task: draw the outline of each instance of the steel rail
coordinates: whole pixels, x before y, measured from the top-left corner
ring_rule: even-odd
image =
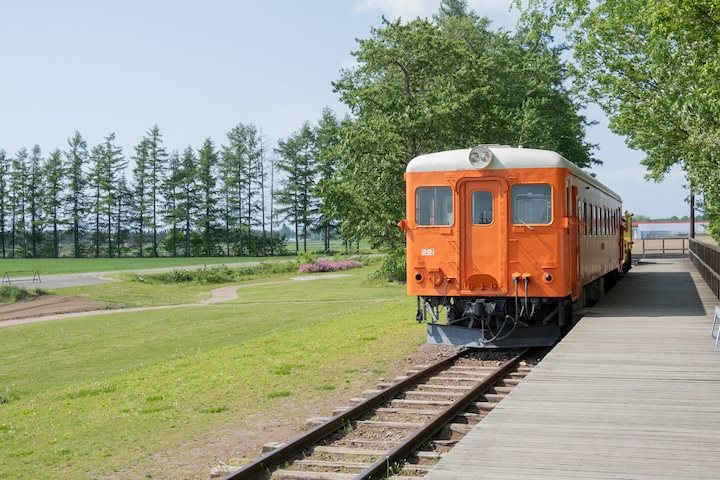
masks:
[[[434,416],[427,424],[417,431],[402,443],[390,450],[383,458],[379,459],[357,476],[354,480],[374,480],[386,478],[391,475],[391,467],[397,462],[404,460],[431,438],[455,417],[470,405],[474,400],[492,387],[519,363],[521,359],[530,349],[526,349],[515,357],[509,360],[499,367],[489,376],[470,390],[470,391]]]
[[[462,350],[456,354],[438,362],[423,370],[383,390],[345,411],[333,417],[326,422],[310,430],[295,437],[282,446],[264,455],[251,463],[236,471],[225,476],[223,480],[250,480],[290,459],[341,428],[351,421],[355,420],[374,408],[394,397],[411,386],[418,383],[424,378],[450,365],[465,354],[467,350]]]

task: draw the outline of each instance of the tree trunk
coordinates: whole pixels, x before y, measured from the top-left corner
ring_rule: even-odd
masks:
[[[53,208],[53,254],[54,258],[59,258],[59,250],[58,231],[57,208]]]

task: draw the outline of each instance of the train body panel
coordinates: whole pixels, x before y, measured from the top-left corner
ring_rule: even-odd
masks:
[[[435,332],[440,322],[438,309],[445,306],[448,326],[471,329],[507,326],[509,321],[514,327],[551,326],[548,316],[554,312],[561,318],[567,303],[581,298],[586,287],[620,268],[623,257],[620,198],[593,178],[554,152],[517,148],[480,146],[475,149],[444,152],[419,157],[410,163],[405,176],[407,192],[407,219],[403,221],[407,242],[408,293],[419,298],[418,319],[425,319],[429,308],[431,328]],[[477,150],[490,158],[479,167],[468,158]],[[493,333],[489,336],[481,332],[480,346],[500,338]],[[528,336],[527,332],[516,332],[514,338]],[[459,343],[450,338],[440,343]]]

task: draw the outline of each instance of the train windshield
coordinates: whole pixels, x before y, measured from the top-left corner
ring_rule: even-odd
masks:
[[[523,184],[512,186],[512,222],[515,224],[551,224],[552,217],[551,186],[548,184]]]
[[[421,187],[416,189],[416,224],[422,226],[447,226],[452,224],[453,220],[453,209],[452,192],[450,187],[441,186],[443,187]]]

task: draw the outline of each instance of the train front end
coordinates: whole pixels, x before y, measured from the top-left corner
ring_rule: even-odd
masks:
[[[407,294],[417,297],[417,321],[427,323],[429,343],[459,345],[481,348],[500,348],[551,345],[559,338],[572,295],[569,243],[569,223],[563,218],[564,206],[563,194],[567,173],[560,156],[553,152],[496,146],[479,146],[469,150],[457,150],[420,156],[410,161],[405,175],[407,194],[407,217],[401,223],[407,242]]]

